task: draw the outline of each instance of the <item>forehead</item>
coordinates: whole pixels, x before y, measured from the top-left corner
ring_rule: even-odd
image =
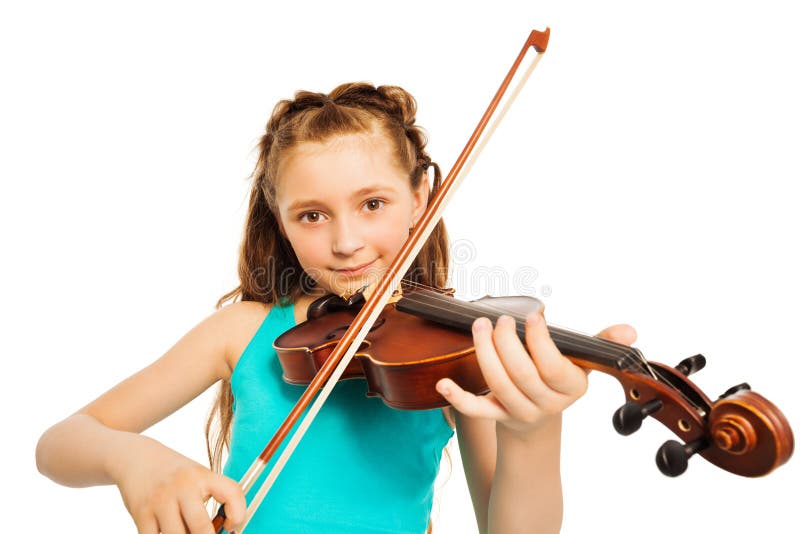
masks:
[[[359,190],[365,187],[380,184],[398,188],[405,182],[406,187],[410,189],[410,180],[407,172],[400,168],[394,148],[389,140],[383,135],[371,133],[362,133],[337,136],[324,142],[305,142],[292,149],[281,161],[277,174],[276,195],[279,203],[285,202],[297,197],[304,197],[312,196],[324,198]]]

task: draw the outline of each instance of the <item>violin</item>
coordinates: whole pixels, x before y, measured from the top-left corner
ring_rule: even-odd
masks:
[[[788,421],[776,406],[744,383],[734,386],[713,401],[688,378],[706,365],[706,358],[700,354],[686,358],[674,367],[646,360],[638,348],[548,325],[550,335],[558,349],[576,365],[613,376],[622,386],[627,402],[614,412],[611,422],[618,433],[629,436],[640,428],[644,419],[651,417],[661,422],[683,441],[668,440],[657,450],[656,463],[662,474],[675,477],[687,470],[689,458],[698,453],[712,464],[735,474],[752,477],[765,475],[789,460],[795,441]],[[455,299],[450,291],[414,286],[385,307],[342,375],[342,379],[365,378],[368,387],[367,396],[379,397],[392,408],[417,410],[442,407],[449,404],[434,388],[441,378],[451,378],[465,390],[481,395],[489,392],[476,359],[471,332],[472,322],[479,317],[487,317],[494,323],[503,314],[516,318],[518,337],[525,343],[525,316],[542,308],[541,300],[528,296],[486,297],[468,303]],[[352,298],[347,302],[335,294],[317,300],[309,307],[308,320],[278,336],[273,345],[280,361],[285,382],[301,385],[310,384],[361,308],[364,299]]]

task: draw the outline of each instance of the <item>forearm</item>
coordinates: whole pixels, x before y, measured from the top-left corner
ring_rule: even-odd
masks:
[[[115,430],[107,427],[91,416],[84,414],[75,414],[51,427],[41,437],[37,445],[36,454],[37,467],[41,473],[60,484],[73,487],[82,487],[98,485],[115,484],[114,470],[115,460],[119,458],[133,441],[146,438],[137,434]]]
[[[535,433],[523,438],[497,424],[497,460],[489,504],[489,533],[535,533],[542,534],[559,532],[562,520],[563,504],[560,471],[561,415],[557,415],[545,422]]]

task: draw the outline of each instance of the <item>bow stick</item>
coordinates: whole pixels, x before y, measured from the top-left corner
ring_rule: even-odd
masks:
[[[339,342],[260,455],[252,464],[239,482],[246,494],[263,471],[277,449],[308,406],[308,412],[289,441],[251,502],[248,506],[244,521],[237,532],[242,533],[316,415],[319,411],[370,329],[396,290],[403,275],[409,268],[441,217],[445,207],[478,157],[540,60],[547,47],[550,31],[549,27],[543,32],[533,30],[461,153],[443,182],[437,195],[431,199],[423,215],[394,260]],[[481,137],[530,47],[535,49],[537,54],[510,95],[498,116],[482,139]],[[213,525],[217,534],[221,532],[225,516],[223,504],[214,518]],[[470,157],[480,138],[481,140],[472,158]],[[312,398],[318,390],[317,399],[311,404]]]

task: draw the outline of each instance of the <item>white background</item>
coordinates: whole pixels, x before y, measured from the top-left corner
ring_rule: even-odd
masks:
[[[78,490],[58,486],[36,472],[33,449],[42,431],[159,356],[212,310],[218,296],[236,286],[236,262],[255,144],[275,102],[299,89],[328,91],[341,82],[359,80],[404,86],[419,99],[418,122],[430,132],[430,154],[448,170],[532,28],[552,27],[549,51],[445,215],[452,235],[468,255],[456,268],[460,296],[474,298],[490,293],[534,293],[546,302],[548,322],[592,334],[617,321],[633,324],[639,331],[637,345],[649,359],[672,364],[701,351],[710,363],[694,380],[712,398],[743,380],[775,402],[800,431],[800,408],[795,383],[800,262],[797,255],[800,104],[797,66],[800,38],[791,2],[612,2],[365,3],[182,5],[142,2],[123,7],[101,2],[29,2],[0,9],[2,164],[2,343],[5,366],[2,452],[6,524],[32,532],[134,532],[132,523],[113,486]],[[737,477],[694,457],[685,476],[672,480],[658,473],[653,460],[657,447],[672,434],[653,420],[627,439],[614,433],[609,419],[624,397],[611,378],[592,373],[588,394],[566,412],[563,454],[566,532],[796,532],[797,459],[760,480]],[[212,397],[208,393],[147,432],[197,461],[204,461],[203,422]],[[437,533],[476,532],[455,443],[451,444],[454,465],[434,508]],[[524,287],[488,287],[478,267],[539,274]]]

